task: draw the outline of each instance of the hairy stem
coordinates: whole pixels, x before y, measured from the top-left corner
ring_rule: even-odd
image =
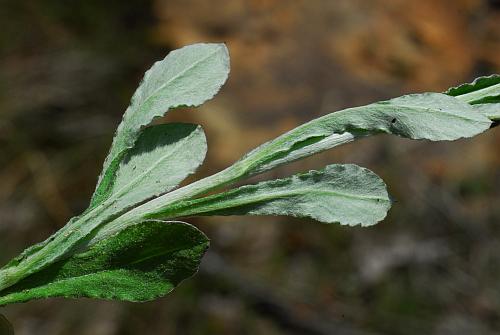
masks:
[[[114,200],[110,198],[99,206],[96,207],[74,220],[69,221],[66,225],[49,238],[50,240],[45,246],[36,252],[19,261],[19,263],[12,267],[7,267],[0,270],[0,292],[32,274],[37,272],[59,260],[68,256],[75,247],[83,240],[95,229],[113,219],[115,215],[106,215],[106,210],[113,206]]]

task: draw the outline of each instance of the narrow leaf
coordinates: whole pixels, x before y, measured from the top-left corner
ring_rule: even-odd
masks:
[[[164,60],[155,63],[145,74],[143,81],[132,97],[131,104],[124,114],[123,120],[117,130],[112,146],[103,166],[103,171],[101,175],[92,201],[94,205],[104,200],[109,195],[107,191],[109,182],[108,178],[113,178],[114,169],[120,162],[126,150],[132,148],[139,135],[141,129],[149,124],[156,118],[162,116],[171,109],[186,106],[198,106],[210,99],[217,93],[228,77],[229,69],[229,57],[227,49],[224,44],[206,44],[202,43],[187,46],[169,53]]]
[[[462,85],[448,89],[445,93],[451,96],[457,97],[459,99],[470,104],[491,103],[500,103],[500,75],[496,74],[477,78],[471,83],[462,84]]]
[[[182,202],[166,211],[155,213],[150,217],[178,217],[198,215],[287,215],[297,217],[308,217],[326,223],[338,223],[351,226],[358,225],[367,226],[372,225],[382,220],[391,206],[391,202],[384,183],[378,176],[369,170],[358,166],[350,165],[331,165],[320,171],[313,171],[303,174],[299,174],[289,178],[263,182],[253,185],[244,186],[230,191],[203,198]]]
[[[296,160],[364,136],[382,133],[393,134],[412,139],[425,139],[434,141],[445,140],[453,140],[474,136],[490,128],[491,122],[488,118],[474,110],[472,106],[447,95],[436,93],[425,93],[409,95],[360,107],[351,108],[329,114],[309,122],[294,129],[272,141],[268,142],[246,155],[239,163],[239,169],[244,169],[248,175],[258,174],[271,169],[279,165]]]
[[[81,297],[135,301],[145,301],[154,299],[167,294],[183,280],[195,274],[209,243],[207,237],[195,227],[182,222],[165,222],[153,220],[141,223],[130,227],[109,239],[99,242],[85,252],[76,254],[65,260],[60,261],[25,279],[0,294],[0,305],[27,301],[33,299],[56,297],[76,298]]]

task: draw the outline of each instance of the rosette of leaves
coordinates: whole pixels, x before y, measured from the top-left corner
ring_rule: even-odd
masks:
[[[195,274],[210,241],[199,229],[178,220],[185,217],[215,215],[285,215],[310,218],[329,224],[371,226],[384,219],[392,204],[385,184],[374,172],[352,164],[334,164],[317,171],[311,171],[285,178],[232,188],[232,184],[282,165],[364,137],[385,133],[412,139],[447,141],[476,136],[500,121],[500,75],[483,77],[445,92],[414,94],[334,112],[308,122],[258,147],[224,170],[182,187],[177,186],[203,163],[207,148],[206,139],[201,126],[182,123],[152,125],[152,121],[178,107],[199,106],[217,93],[229,75],[229,54],[224,44],[195,44],[173,51],[147,71],[119,125],[88,209],[46,240],[27,249],[0,269],[0,305],[51,297],[84,297],[133,301],[148,301],[165,295],[183,280]]]

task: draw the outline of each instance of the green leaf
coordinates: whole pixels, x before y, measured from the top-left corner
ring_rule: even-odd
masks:
[[[198,215],[287,215],[297,217],[308,217],[326,223],[338,223],[351,226],[358,225],[367,226],[372,225],[382,220],[391,206],[391,202],[384,183],[376,174],[369,170],[352,164],[346,165],[331,165],[320,171],[312,171],[287,178],[245,186],[226,192],[194,200],[182,202],[166,211],[152,214],[151,217],[178,217]]]
[[[138,139],[135,147],[128,151],[116,169],[112,181],[108,183],[108,197],[113,204],[109,211],[113,213],[119,213],[126,209],[153,197],[170,191],[189,175],[193,173],[203,163],[207,150],[206,138],[202,128],[196,125],[190,124],[175,123],[154,126],[145,128]]]
[[[146,72],[143,80],[133,96],[130,105],[127,109],[115,135],[111,149],[104,163],[103,170],[91,202],[93,206],[101,202],[109,196],[108,189],[116,169],[127,150],[133,147],[142,128],[150,124],[154,119],[162,116],[171,109],[186,106],[198,106],[210,99],[217,93],[228,77],[229,69],[229,57],[227,49],[224,44],[209,44],[201,43],[187,46],[169,53],[164,60],[157,62]]]
[[[96,244],[86,251],[74,255],[67,259],[55,263],[41,271],[26,278],[0,294],[0,305],[27,301],[34,299],[53,297],[77,298],[82,297],[136,301],[145,301],[154,299],[167,294],[183,280],[194,275],[209,244],[207,237],[193,226],[182,222],[166,222],[154,220],[134,225],[112,237]]]
[[[382,133],[393,134],[412,139],[425,139],[435,141],[472,137],[490,128],[491,121],[483,115],[475,111],[472,106],[447,95],[436,93],[425,93],[408,95],[386,101],[374,103],[366,106],[351,108],[323,116],[298,127],[250,152],[239,163],[238,169],[244,170],[247,175],[254,175],[271,169],[279,165],[287,163],[353,140],[360,137]]]
[[[459,99],[470,104],[493,103],[500,103],[500,75],[496,74],[477,78],[471,83],[462,84],[462,85],[448,89],[445,93],[451,96],[457,97]]]

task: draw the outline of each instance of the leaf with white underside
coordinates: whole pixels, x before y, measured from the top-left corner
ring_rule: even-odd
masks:
[[[189,175],[193,173],[203,163],[207,150],[206,137],[201,127],[193,124],[173,123],[144,128],[133,149],[129,150],[117,168],[114,179],[109,191],[109,199],[114,201],[110,210],[117,213],[153,197],[170,191]]]
[[[168,293],[183,279],[195,273],[208,244],[207,238],[195,228],[180,222],[163,222],[156,219],[203,215],[286,215],[312,218],[322,222],[369,226],[383,219],[392,205],[384,182],[371,171],[354,165],[332,165],[320,171],[312,171],[287,178],[245,186],[217,194],[212,193],[251,176],[365,136],[380,134],[393,134],[407,138],[437,141],[472,137],[499,123],[500,76],[483,77],[443,93],[415,94],[332,113],[306,123],[259,147],[225,170],[174,190],[179,183],[202,163],[206,153],[206,140],[200,127],[186,124],[149,126],[154,119],[177,107],[198,105],[211,98],[226,80],[229,70],[228,50],[221,44],[196,44],[174,51],[148,71],[132,100],[117,131],[89,208],[45,241],[28,249],[0,270],[0,305],[48,297],[87,297],[136,301],[150,300]]]
[[[296,175],[289,178],[263,182],[253,185],[245,186],[222,193],[189,201],[182,202],[166,211],[153,214],[149,217],[179,217],[201,215],[285,215],[297,217],[308,217],[324,223],[338,223],[352,226],[356,225],[369,226],[375,224],[383,219],[391,206],[391,202],[384,183],[376,174],[369,170],[352,164],[345,165],[329,165],[325,169]]]
[[[91,208],[109,197],[109,186],[112,182],[116,169],[127,150],[133,147],[142,128],[150,124],[155,118],[160,117],[173,108],[187,106],[196,107],[210,99],[217,93],[228,77],[229,69],[229,58],[228,51],[224,44],[209,44],[201,43],[191,45],[172,51],[161,61],[157,62],[146,72],[143,80],[133,96],[131,102],[124,115],[123,119],[116,132],[111,149],[104,163],[103,170],[91,202]]]
[[[500,103],[500,75],[494,73],[493,75],[476,78],[472,83],[468,83],[455,87],[451,88],[445,92],[447,94],[463,101],[471,104],[494,103]]]
[[[472,106],[447,95],[438,93],[425,93],[408,95],[386,101],[379,102],[364,106],[351,108],[328,114],[302,125],[255,149],[244,157],[238,164],[242,165],[248,175],[258,174],[283,164],[323,151],[340,144],[346,143],[360,137],[382,133],[393,134],[412,139],[425,139],[434,141],[449,140],[471,137],[481,133],[488,129],[491,124],[491,120],[481,114],[476,112]]]
[[[34,299],[57,297],[76,298],[83,297],[132,301],[148,301],[166,295],[178,285],[181,281],[194,275],[209,244],[208,238],[194,226],[181,222],[168,222],[153,220],[134,225],[107,239],[96,244],[85,252],[73,255],[69,258],[55,263],[39,272],[21,281],[0,294],[0,305],[27,301]]]

